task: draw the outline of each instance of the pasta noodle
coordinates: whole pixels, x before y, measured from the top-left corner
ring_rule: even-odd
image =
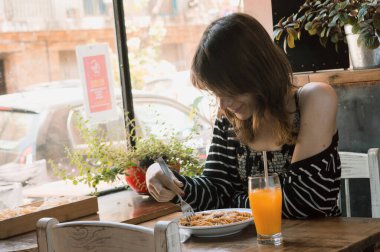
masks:
[[[252,216],[251,214],[247,212],[241,212],[233,210],[234,211],[216,211],[200,213],[196,213],[195,215],[190,217],[190,221],[188,221],[185,217],[181,218],[180,217],[179,224],[182,226],[214,226],[235,223],[247,220],[253,217]]]

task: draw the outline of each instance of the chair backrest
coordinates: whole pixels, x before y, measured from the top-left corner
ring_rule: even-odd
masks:
[[[345,189],[346,205],[347,217],[351,217],[351,207],[349,183],[349,179],[356,178],[369,178],[370,185],[371,203],[372,217],[380,218],[380,178],[379,174],[380,160],[380,155],[379,148],[370,148],[367,153],[343,152],[339,152],[340,157],[341,161],[341,167],[342,171],[341,178],[344,179]]]
[[[57,219],[51,218],[42,218],[37,223],[37,236],[39,251],[42,252],[82,252],[93,251],[116,252],[120,251],[143,252],[153,251],[158,252],[176,252],[181,251],[181,246],[180,241],[178,224],[176,222],[160,221],[156,223],[154,229],[130,224],[112,222],[98,221],[76,221],[63,223],[59,223]]]

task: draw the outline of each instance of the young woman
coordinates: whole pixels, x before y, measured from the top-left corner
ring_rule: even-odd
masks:
[[[336,125],[337,97],[332,87],[323,83],[309,83],[300,88],[293,86],[291,68],[286,57],[273,41],[257,20],[247,14],[235,13],[212,22],[203,34],[192,63],[191,76],[193,84],[197,87],[212,92],[219,102],[220,112],[215,123],[212,142],[202,176],[194,178],[185,177],[173,172],[173,182],[165,177],[157,164],[153,164],[146,173],[148,188],[152,196],[159,201],[176,201],[175,193],[180,193],[187,202],[196,210],[201,210],[234,207],[249,207],[247,177],[263,172],[262,151],[267,151],[269,172],[276,172],[281,176],[283,196],[283,216],[289,218],[302,218],[322,216],[336,216],[341,214],[337,204],[337,197],[340,186],[340,161],[337,148],[338,136]]]

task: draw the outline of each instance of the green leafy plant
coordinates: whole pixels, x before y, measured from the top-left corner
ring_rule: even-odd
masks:
[[[76,126],[83,141],[85,143],[74,148],[65,147],[66,156],[70,161],[70,165],[74,169],[68,170],[65,166],[64,168],[60,167],[51,160],[49,162],[52,166],[56,175],[64,179],[72,180],[73,184],[84,183],[95,189],[95,194],[97,191],[97,187],[101,181],[107,182],[113,182],[118,179],[119,175],[123,175],[124,171],[123,166],[133,165],[132,161],[126,158],[125,153],[127,153],[128,149],[126,142],[121,142],[117,143],[112,141],[108,141],[107,137],[102,130],[88,127],[88,122],[81,117],[79,117]]]
[[[127,152],[130,160],[134,160],[140,167],[147,167],[153,163],[158,157],[163,157],[163,158],[173,170],[181,171],[181,174],[188,176],[193,176],[200,175],[203,170],[204,163],[199,159],[197,151],[186,144],[193,135],[191,134],[183,140],[174,135],[166,135],[164,139],[160,139],[153,134],[143,138],[139,137],[136,138],[136,147]]]
[[[98,186],[101,181],[109,183],[120,179],[124,176],[136,176],[136,168],[139,174],[145,174],[146,169],[159,157],[163,157],[168,164],[175,170],[179,171],[182,175],[193,176],[200,175],[203,170],[204,163],[198,158],[197,153],[194,149],[186,144],[196,132],[196,128],[193,129],[193,133],[184,139],[179,138],[173,134],[164,135],[165,139],[161,139],[154,135],[150,135],[145,137],[137,136],[134,139],[136,144],[134,148],[125,141],[109,141],[108,137],[105,132],[97,128],[93,129],[87,126],[89,122],[79,117],[77,124],[77,128],[81,137],[84,141],[82,148],[65,148],[66,154],[70,161],[71,166],[75,167],[74,172],[70,172],[66,169],[62,168],[50,161],[49,161],[54,169],[55,174],[65,179],[71,180],[75,184],[84,183],[93,188],[96,195]],[[137,128],[133,127],[131,132],[127,132],[127,137]],[[136,180],[135,183],[142,183]]]
[[[274,37],[277,42],[283,39],[285,51],[287,46],[294,49],[297,40],[301,40],[304,35],[302,32],[304,31],[311,35],[318,36],[320,42],[324,47],[329,41],[335,44],[336,51],[338,48],[337,43],[341,41],[346,41],[344,27],[344,25],[353,25],[352,33],[359,34],[358,44],[366,47],[372,49],[379,47],[380,43],[380,4],[378,0],[306,0],[300,7],[298,11],[290,16],[281,18],[278,23],[274,25]]]

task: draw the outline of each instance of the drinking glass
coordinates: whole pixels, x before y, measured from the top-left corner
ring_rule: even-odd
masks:
[[[248,178],[249,199],[257,234],[257,240],[259,244],[265,244],[280,245],[282,242],[281,223],[282,207],[282,194],[280,181],[277,173],[268,174],[268,184],[266,184],[264,175],[253,176]]]

